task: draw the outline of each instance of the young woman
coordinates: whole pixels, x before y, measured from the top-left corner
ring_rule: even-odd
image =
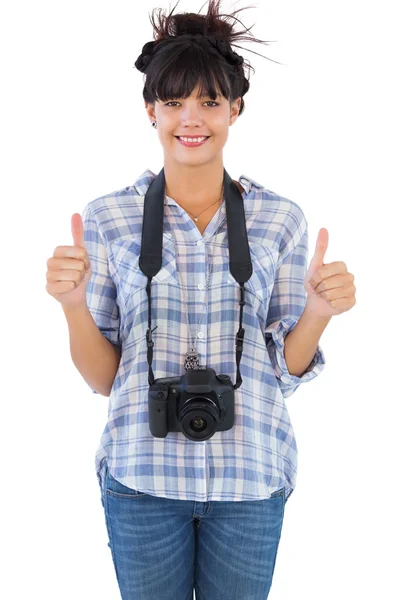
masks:
[[[156,131],[164,152],[164,213],[161,268],[151,280],[152,348],[149,342],[149,282],[139,263],[146,194],[157,175],[147,168],[132,185],[92,201],[72,219],[73,247],[57,247],[49,264],[47,291],[60,301],[68,321],[73,361],[95,394],[110,395],[108,418],[96,456],[96,467],[114,567],[123,600],[190,600],[195,588],[196,600],[266,600],[271,586],[286,503],[296,484],[297,446],[284,399],[321,372],[326,362],[317,340],[334,312],[332,299],[318,285],[331,274],[322,267],[324,236],[320,238],[313,264],[321,268],[307,279],[308,232],[305,216],[297,204],[272,192],[245,174],[234,180],[243,209],[253,272],[245,287],[245,303],[240,306],[241,290],[230,268],[223,155],[230,128],[242,113],[249,82],[244,73],[244,59],[231,48],[238,39],[249,39],[230,24],[219,12],[219,1],[210,0],[206,16],[191,13],[160,15],[153,41],[146,43],[134,66],[146,75],[143,95],[149,123]],[[234,389],[234,423],[200,439],[172,426],[164,437],[151,434],[149,416],[149,355],[156,378],[176,377],[195,372],[193,366],[207,365],[237,381],[235,337],[241,308],[244,338],[240,364],[241,385]],[[202,404],[202,412],[189,423],[201,433],[205,411],[220,417],[218,400]],[[169,400],[178,421],[181,408],[178,396]],[[260,143],[249,138],[249,151]]]

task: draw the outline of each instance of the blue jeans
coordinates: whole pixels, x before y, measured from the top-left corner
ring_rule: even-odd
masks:
[[[111,476],[107,466],[102,501],[105,514],[109,544],[122,600],[193,600],[193,588],[197,600],[266,600],[270,591],[282,526],[286,499],[284,488],[275,492],[270,498],[256,501],[220,501],[198,502],[157,497],[126,487]]]

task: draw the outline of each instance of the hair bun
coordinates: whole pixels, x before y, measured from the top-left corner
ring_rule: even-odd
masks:
[[[135,66],[140,72],[145,73],[148,65],[151,61],[152,55],[153,55],[156,43],[155,41],[150,41],[145,44],[142,48],[142,52],[137,59],[134,64]]]

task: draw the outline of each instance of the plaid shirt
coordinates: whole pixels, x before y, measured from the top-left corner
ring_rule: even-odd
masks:
[[[128,487],[153,495],[174,499],[201,501],[238,501],[263,499],[285,486],[286,499],[295,488],[297,468],[297,446],[285,401],[300,385],[315,378],[324,368],[325,357],[319,345],[307,371],[300,377],[289,374],[283,352],[284,338],[295,326],[304,309],[306,298],[304,279],[307,269],[308,238],[306,218],[297,203],[272,192],[245,175],[240,177],[253,270],[252,277],[247,281],[243,319],[245,334],[240,369],[243,382],[234,392],[235,424],[230,430],[215,433],[208,441],[191,441],[180,432],[169,432],[165,438],[155,438],[150,432],[148,414],[148,370],[146,336],[148,320],[147,278],[139,268],[144,200],[147,189],[156,174],[147,168],[132,185],[89,202],[83,210],[84,238],[92,269],[92,276],[87,286],[87,304],[95,322],[104,336],[121,351],[121,359],[109,398],[108,419],[94,460],[100,488],[104,492],[105,459],[113,477]],[[201,364],[228,375],[236,382],[235,338],[239,322],[240,287],[230,273],[225,206],[222,204],[222,222],[217,232],[218,211],[202,235],[189,215],[171,198],[167,197],[170,218],[177,242],[179,271],[187,288],[189,321]],[[153,339],[154,343],[152,368],[156,379],[184,374],[183,361],[189,345],[186,317],[171,229],[164,215],[162,268],[151,282]],[[215,245],[208,299],[198,334],[197,327],[204,305],[210,248],[215,237]]]

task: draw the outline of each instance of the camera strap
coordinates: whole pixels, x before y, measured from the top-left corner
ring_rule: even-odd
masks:
[[[239,327],[236,337],[236,354],[237,374],[234,389],[240,387],[242,380],[239,367],[242,351],[245,330],[242,326],[243,311],[245,292],[244,284],[249,280],[253,272],[247,233],[245,214],[242,195],[224,167],[224,185],[227,225],[229,260],[229,268],[232,275],[240,287],[240,298]],[[149,366],[148,382],[151,386],[154,382],[154,374],[152,370],[153,351],[154,343],[152,339],[151,320],[151,280],[158,273],[162,266],[162,257],[164,210],[165,176],[163,167],[158,175],[152,181],[145,195],[142,228],[141,251],[139,261],[139,266],[141,270],[148,279],[146,290],[148,298],[148,328],[146,333],[147,347],[147,359]]]

